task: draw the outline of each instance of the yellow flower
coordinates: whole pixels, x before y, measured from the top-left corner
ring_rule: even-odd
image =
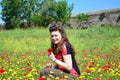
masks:
[[[117,71],[116,75],[120,76],[120,73],[118,72]]]
[[[87,73],[86,72],[82,72],[81,75],[86,75]]]
[[[32,77],[32,74],[29,73],[27,76],[28,77]]]
[[[14,72],[13,71],[12,76],[16,75],[16,72]]]
[[[81,80],[82,80],[86,77],[83,75],[82,75],[78,78]]]
[[[102,69],[98,68],[97,72],[101,72],[101,70]]]
[[[68,76],[65,75],[64,78],[67,79],[68,79]]]
[[[50,70],[50,74],[53,74],[55,72],[51,71]]]
[[[95,68],[90,68],[91,72],[95,72],[96,71]]]
[[[51,73],[49,76],[50,77],[52,77]]]
[[[97,64],[97,68],[100,67],[100,64]]]
[[[104,74],[100,74],[101,78],[103,75]]]
[[[10,69],[9,68],[9,72],[12,72],[14,70]]]
[[[55,77],[55,80],[59,80],[60,78],[59,77]]]
[[[19,62],[18,60],[17,64],[21,63]]]

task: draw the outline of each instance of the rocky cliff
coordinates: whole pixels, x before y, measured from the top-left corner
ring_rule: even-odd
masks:
[[[71,27],[77,27],[77,28],[81,27],[79,28],[83,27],[87,27],[93,25],[102,25],[100,26],[107,25],[116,26],[120,26],[120,8],[114,8],[116,9],[102,10],[99,11],[87,12],[83,14],[87,14],[88,16],[88,20],[87,21],[77,22],[76,19],[77,14],[75,14],[71,16]]]

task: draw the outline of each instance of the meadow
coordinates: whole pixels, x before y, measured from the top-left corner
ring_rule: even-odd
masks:
[[[80,80],[120,80],[120,27],[108,27],[110,26],[103,27],[97,26],[99,27],[91,27],[87,29],[65,29],[67,33],[67,35],[71,43],[74,47],[76,52],[76,59],[81,72],[81,76],[77,79]],[[48,28],[44,29],[44,28],[37,28],[33,29],[22,29],[8,30],[0,31],[0,80],[38,80],[40,69],[44,68],[46,63],[50,62],[47,56],[47,49],[50,48],[50,37],[49,33]],[[69,77],[65,77],[64,79],[60,79],[59,77],[54,78],[57,80],[70,80]],[[49,80],[54,80],[52,79],[53,77],[51,75]]]

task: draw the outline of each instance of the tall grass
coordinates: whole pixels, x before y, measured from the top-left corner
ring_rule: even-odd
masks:
[[[43,50],[49,47],[50,45],[50,36],[48,30],[49,29],[32,29],[28,30],[16,29],[17,30],[1,31],[0,34],[0,43],[1,47],[0,48],[0,52],[5,51],[12,52],[10,51],[17,53],[30,50],[35,51]],[[96,47],[99,48],[105,48],[103,49],[108,50],[114,46],[120,46],[120,28],[118,27],[95,27],[97,28],[92,27],[91,28],[85,29],[84,30],[78,29],[66,29],[67,34],[70,41],[77,50],[77,48],[84,49],[88,49]]]

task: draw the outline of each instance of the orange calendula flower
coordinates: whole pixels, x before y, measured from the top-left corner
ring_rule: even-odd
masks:
[[[58,67],[61,71],[62,70],[62,66],[59,65]]]

